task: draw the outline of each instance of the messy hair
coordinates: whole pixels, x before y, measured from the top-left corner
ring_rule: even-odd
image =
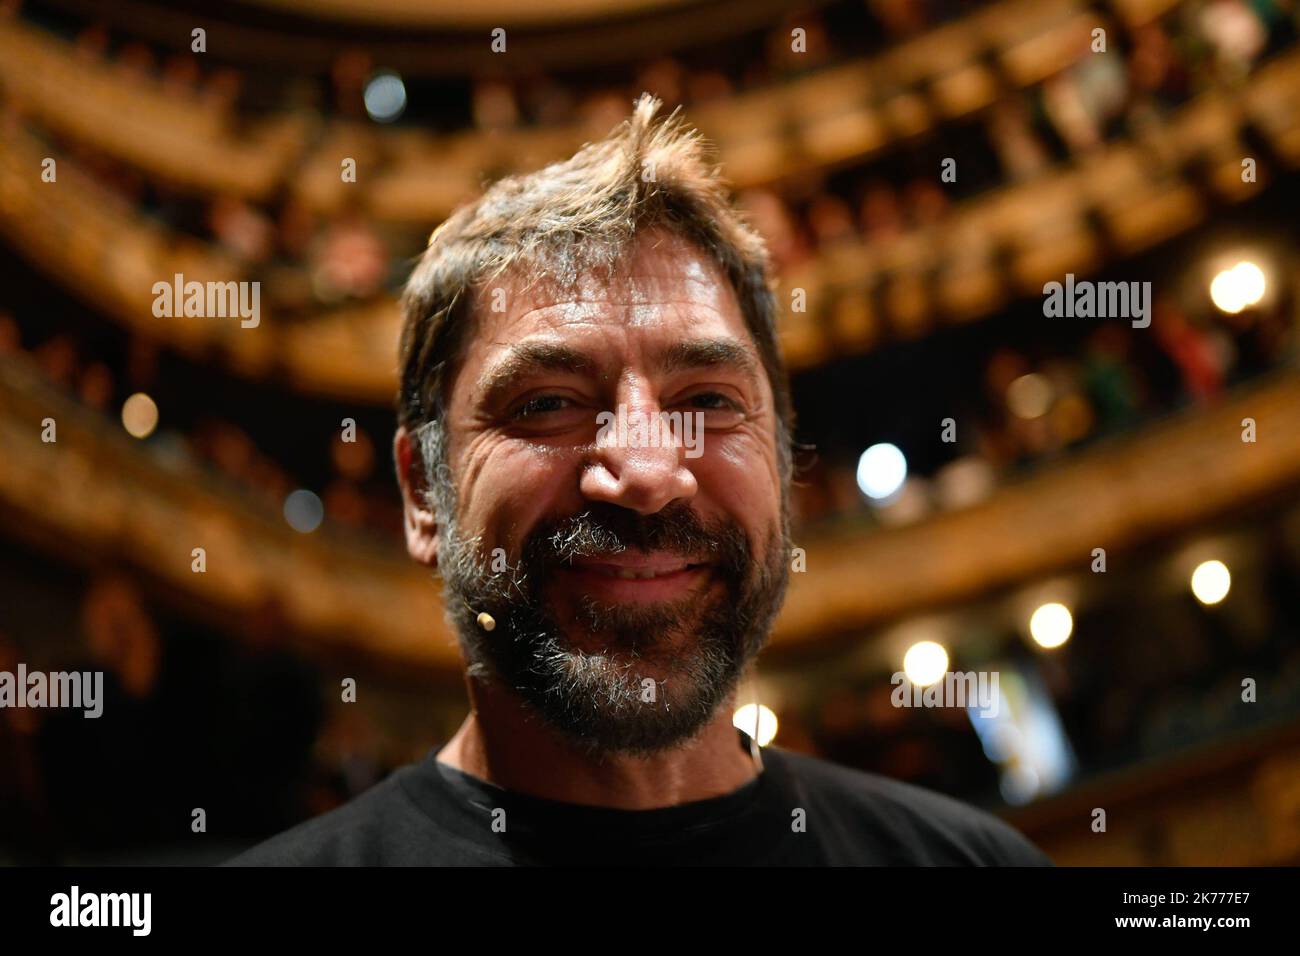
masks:
[[[642,231],[658,227],[689,241],[710,257],[729,279],[769,379],[775,402],[779,464],[784,481],[790,478],[793,416],[787,372],[775,329],[776,300],[769,281],[769,262],[764,241],[739,215],[700,135],[685,124],[678,112],[656,121],[661,101],[643,93],[630,116],[603,140],[585,146],[569,159],[532,173],[500,179],[475,201],[457,210],[434,231],[403,292],[398,420],[410,433],[418,431],[435,498],[447,475],[441,422],[446,404],[445,388],[473,322],[478,298],[488,283],[505,274],[567,285],[585,273],[609,274]]]

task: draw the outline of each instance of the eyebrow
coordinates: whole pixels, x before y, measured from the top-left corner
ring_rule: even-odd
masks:
[[[756,362],[750,351],[734,339],[719,338],[684,341],[676,343],[661,353],[659,365],[663,371],[672,372],[688,369],[729,367],[742,372],[752,378],[756,378]]]
[[[521,379],[546,372],[559,372],[578,374],[590,372],[597,365],[589,356],[569,346],[543,342],[530,342],[511,346],[506,356],[479,379],[478,387],[483,405],[492,405]],[[715,368],[731,368],[757,380],[757,363],[750,351],[734,339],[718,338],[677,342],[661,352],[657,364],[662,371],[670,373],[690,369]]]
[[[552,343],[531,342],[512,346],[506,356],[479,379],[478,388],[485,404],[490,404],[517,381],[522,378],[544,372],[582,373],[594,367],[592,361],[582,353],[570,347]]]

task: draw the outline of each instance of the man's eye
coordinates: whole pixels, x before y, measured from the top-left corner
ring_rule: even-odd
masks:
[[[726,396],[716,392],[705,392],[693,396],[687,400],[694,408],[705,410],[737,410],[737,404]]]
[[[685,409],[686,413],[700,416],[703,427],[711,429],[723,429],[734,428],[742,422],[745,416],[744,409],[739,401],[721,392],[699,392],[683,400],[678,407]]]
[[[572,404],[569,399],[562,396],[546,395],[531,399],[519,406],[513,413],[512,417],[517,420],[532,418],[566,409]]]

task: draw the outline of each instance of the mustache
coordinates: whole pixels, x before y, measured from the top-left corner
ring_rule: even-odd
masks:
[[[576,559],[623,553],[629,550],[670,553],[684,558],[709,561],[727,568],[743,568],[749,556],[749,547],[744,535],[735,525],[722,521],[706,523],[684,502],[676,502],[653,514],[644,515],[615,505],[596,503],[579,513],[541,523],[529,536],[524,549],[524,565],[538,567],[572,562]]]
[[[630,550],[669,553],[695,563],[706,563],[734,600],[742,599],[754,570],[750,544],[741,526],[722,517],[704,521],[687,503],[678,501],[649,516],[605,502],[589,503],[582,511],[540,521],[524,538],[520,553],[498,568],[487,556],[481,537],[461,538],[452,527],[444,539],[438,562],[439,573],[457,599],[451,603],[471,633],[478,631],[474,619],[479,611],[488,610],[500,623],[510,616],[522,618],[544,614],[545,590],[552,579],[574,560],[618,554]],[[761,580],[771,572],[765,569],[758,571]]]

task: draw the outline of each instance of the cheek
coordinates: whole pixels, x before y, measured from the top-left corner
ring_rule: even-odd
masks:
[[[505,441],[498,441],[468,450],[465,457],[466,467],[461,483],[461,521],[466,534],[482,534],[486,548],[504,547],[511,556],[518,554],[521,536],[525,535],[543,518],[554,513],[576,492],[579,460],[573,450]]]
[[[751,435],[739,434],[706,439],[706,453],[691,465],[703,497],[715,504],[754,535],[766,536],[770,523],[779,519],[780,503],[779,476],[773,460],[773,450]]]

